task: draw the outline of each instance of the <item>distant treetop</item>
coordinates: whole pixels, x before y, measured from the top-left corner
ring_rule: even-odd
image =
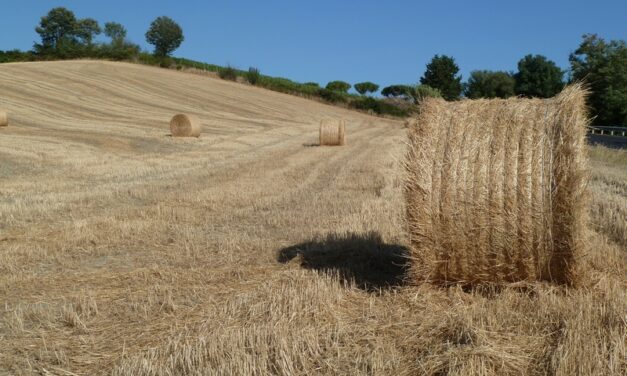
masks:
[[[376,84],[368,81],[367,82],[363,82],[355,84],[354,87],[359,94],[364,95],[368,93],[374,93],[379,90],[379,85]]]
[[[594,123],[598,125],[627,127],[627,43],[623,40],[616,40],[606,41],[594,34],[586,34],[578,48],[569,57],[573,81],[584,81],[590,90],[588,101],[594,116]]]
[[[162,16],[155,19],[151,24],[149,29],[146,33],[146,38],[147,42],[155,46],[154,54],[157,56],[164,57],[168,56],[181,45],[184,40],[184,37],[182,29],[174,20],[166,16]]]
[[[326,86],[326,89],[333,91],[344,93],[347,93],[349,89],[350,89],[352,85],[346,82],[337,80],[338,81],[333,81],[329,82]]]
[[[62,55],[61,50],[70,51],[81,47],[81,44],[91,45],[93,38],[102,32],[96,20],[90,18],[82,19],[77,19],[73,12],[63,7],[58,7],[50,10],[47,15],[43,16],[35,30],[41,36],[41,44],[35,44],[35,50],[39,53],[48,53],[52,52]]]
[[[465,86],[465,96],[470,99],[485,98],[507,98],[515,95],[515,80],[511,73],[500,71],[476,70],[471,72],[470,78]]]
[[[427,85],[440,91],[444,99],[449,100],[453,100],[458,99],[462,92],[461,75],[458,75],[459,69],[453,58],[445,55],[435,55],[427,65],[426,70],[423,76],[420,80],[421,84]]]
[[[408,100],[413,100],[415,95],[414,88],[408,85],[402,85],[391,85],[386,87],[382,89],[381,94],[387,97],[401,97]]]
[[[532,55],[530,54],[521,59],[518,63],[518,71],[514,76],[516,81],[515,90],[516,94],[528,97],[533,97],[548,98],[557,95],[564,87],[563,77],[564,73],[554,62],[541,55]]]
[[[104,34],[111,39],[112,43],[117,44],[121,44],[126,39],[127,31],[124,26],[118,23],[114,22],[106,22],[104,29]]]

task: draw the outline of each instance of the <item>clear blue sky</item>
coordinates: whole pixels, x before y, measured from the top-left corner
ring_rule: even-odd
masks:
[[[3,0],[0,34],[0,49],[30,49],[38,37],[34,30],[41,16],[53,7],[64,6],[74,11],[78,18],[92,17],[103,23],[109,21],[121,22],[128,29],[129,39],[147,49],[144,34],[153,18],[163,15],[170,16],[182,26],[186,40],[174,55],[222,65],[227,63],[242,69],[254,66],[266,74],[282,76],[303,82],[314,81],[324,84],[330,80],[341,79],[353,83],[370,80],[383,86],[398,83],[415,83],[423,73],[427,62],[436,54],[452,55],[456,59],[465,80],[470,71],[477,69],[515,70],[518,59],[529,53],[545,55],[564,68],[568,68],[568,54],[577,47],[583,33],[596,33],[607,39],[627,39],[627,0],[528,0],[524,1],[494,0],[411,1],[331,0],[304,1],[292,0],[207,1],[195,0],[107,0],[103,1],[71,0]]]

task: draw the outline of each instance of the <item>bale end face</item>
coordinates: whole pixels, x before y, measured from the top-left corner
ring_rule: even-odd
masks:
[[[199,137],[201,132],[201,127],[199,122],[194,116],[183,114],[177,114],[171,119],[170,124],[171,135],[174,137]]]
[[[0,126],[8,126],[8,115],[6,111],[0,110]]]
[[[456,102],[429,99],[423,103],[417,121],[409,123],[409,149],[405,163],[406,180],[404,189],[407,221],[410,235],[411,278],[416,282],[426,281],[445,284],[504,284],[518,282],[548,281],[572,285],[577,284],[579,263],[583,253],[586,218],[585,199],[586,166],[585,149],[585,130],[587,122],[585,107],[585,90],[576,84],[552,99],[465,100]]]

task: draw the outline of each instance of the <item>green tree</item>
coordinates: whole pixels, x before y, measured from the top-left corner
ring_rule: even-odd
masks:
[[[442,96],[441,92],[437,89],[435,89],[427,85],[422,84],[418,85],[414,88],[414,98],[416,103],[420,103],[422,101],[427,98],[441,98]]]
[[[160,16],[151,23],[149,30],[145,34],[147,42],[155,46],[154,54],[160,57],[164,57],[168,56],[181,45],[184,40],[183,32],[180,26],[172,19],[166,16]]]
[[[63,7],[58,7],[50,10],[45,16],[41,17],[40,23],[35,29],[41,38],[41,44],[35,44],[35,51],[40,54],[51,54],[58,57],[74,57],[84,55],[86,50],[92,48],[92,39],[102,31],[96,20],[90,18],[82,19],[77,19],[73,12]]]
[[[376,84],[371,82],[362,82],[354,85],[354,87],[358,93],[362,95],[366,95],[368,93],[372,93],[376,92],[379,88],[379,85]]]
[[[577,50],[569,56],[573,81],[585,81],[591,91],[588,100],[594,116],[594,123],[598,125],[615,126],[627,126],[627,43],[623,40],[614,40],[607,42],[594,34],[583,35],[583,40]]]
[[[447,100],[453,100],[458,99],[462,91],[461,75],[458,76],[459,68],[455,62],[454,58],[444,55],[440,56],[436,54],[428,65],[427,63],[425,74],[420,78],[420,83],[439,90],[442,94],[443,98]]]
[[[514,75],[515,81],[515,93],[522,96],[531,97],[549,98],[554,96],[560,92],[564,86],[563,78],[564,72],[552,61],[541,55],[527,55],[518,62],[518,72]]]
[[[111,39],[111,43],[101,45],[99,51],[101,56],[112,59],[121,60],[127,60],[138,55],[140,51],[140,47],[137,45],[126,40],[127,31],[123,25],[115,22],[107,22],[104,27],[104,34]]]
[[[344,93],[347,93],[350,88],[351,88],[351,84],[348,83],[343,81],[335,80],[337,81],[333,81],[329,82],[326,86],[326,89],[333,91]]]
[[[43,16],[35,30],[41,36],[41,45],[36,45],[36,49],[43,50],[58,50],[61,45],[76,42],[76,36],[77,20],[73,12],[63,7],[58,7],[50,10],[47,15]]]
[[[386,97],[401,97],[407,100],[413,100],[415,95],[414,88],[408,85],[391,85],[382,89],[381,94]]]
[[[117,45],[122,45],[127,35],[127,31],[124,26],[118,23],[114,22],[106,22],[104,28],[104,34],[111,39],[112,44]]]
[[[100,34],[102,31],[97,21],[91,18],[81,19],[76,24],[75,33],[76,37],[80,39],[84,45],[91,45],[95,36]]]
[[[465,87],[465,96],[471,99],[484,98],[507,98],[515,95],[515,80],[511,74],[506,72],[500,71],[476,70],[471,72],[470,77]]]

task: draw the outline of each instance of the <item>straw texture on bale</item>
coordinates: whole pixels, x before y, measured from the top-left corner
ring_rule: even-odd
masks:
[[[319,140],[320,145],[339,146],[345,145],[345,120],[333,120],[323,119],[320,124],[320,131],[319,135],[320,141]]]
[[[199,137],[201,132],[201,127],[199,122],[194,116],[183,114],[177,114],[171,119],[170,124],[171,133],[173,137]]]
[[[583,254],[586,217],[586,161],[585,138],[587,119],[585,104],[586,91],[579,85],[572,85],[552,99],[463,100],[454,103],[432,98],[425,101],[415,122],[409,122],[409,150],[405,164],[407,176],[404,192],[412,262],[411,277],[415,282],[474,284],[498,284],[516,282],[549,281],[564,284],[576,284],[578,276],[578,262]]]
[[[8,115],[6,111],[0,110],[0,126],[8,126]]]

